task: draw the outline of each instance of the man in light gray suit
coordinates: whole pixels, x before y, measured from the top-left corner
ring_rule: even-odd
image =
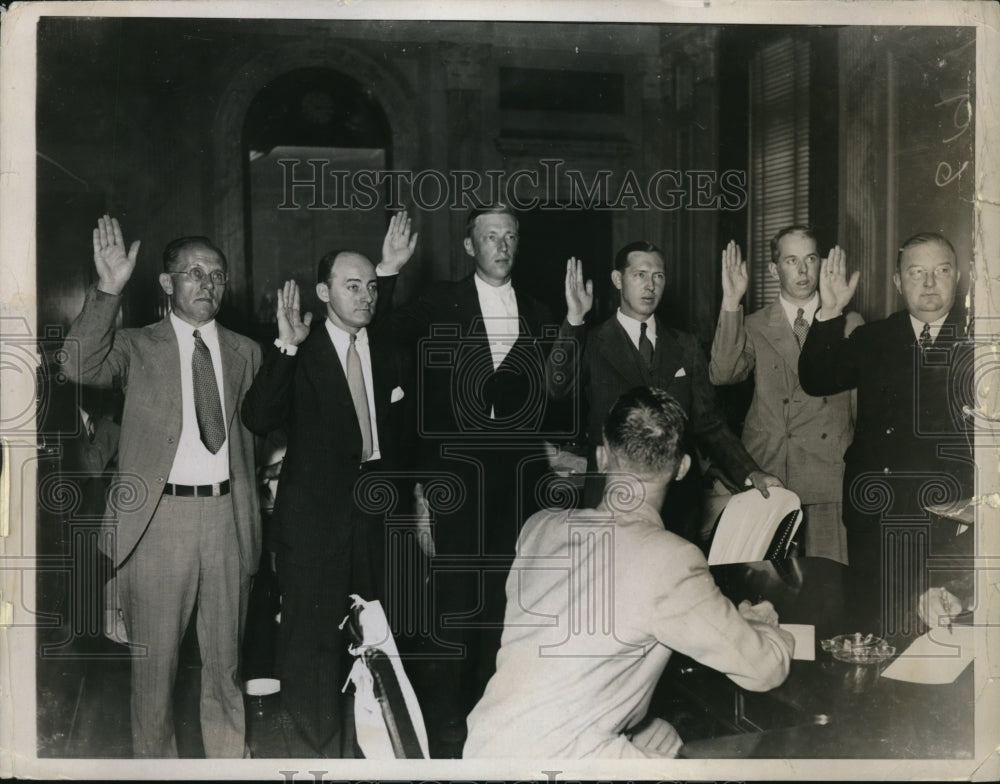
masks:
[[[125,627],[133,652],[131,682],[131,726],[135,757],[177,757],[172,710],[172,694],[181,640],[197,603],[197,632],[201,656],[201,727],[206,757],[242,757],[246,755],[244,705],[238,678],[238,651],[250,579],[260,559],[261,525],[254,473],[253,438],[237,414],[261,362],[260,346],[214,322],[228,280],[224,255],[206,237],[184,237],[167,244],[159,281],[172,309],[162,321],[142,328],[115,329],[122,291],[133,273],[140,243],[126,249],[117,220],[104,215],[93,233],[93,250],[99,281],[87,294],[83,310],[69,329],[65,369],[69,378],[89,386],[122,388],[125,396],[119,451],[118,493],[111,492],[105,524],[109,532],[102,540],[115,567]]]
[[[804,392],[798,381],[799,352],[819,305],[818,284],[820,261],[815,234],[811,227],[795,225],[781,230],[771,241],[770,275],[780,284],[778,299],[744,319],[740,301],[748,287],[747,265],[733,240],[722,253],[723,300],[709,364],[710,381],[717,385],[738,383],[755,371],[755,390],[743,429],[742,441],[762,469],[780,478],[803,502],[807,556],[822,556],[847,564],[846,532],[842,520],[841,488],[844,470],[843,456],[853,437],[854,405],[851,391],[814,398]],[[853,311],[846,318],[845,337],[864,321]],[[843,260],[844,252],[836,246],[829,255]]]

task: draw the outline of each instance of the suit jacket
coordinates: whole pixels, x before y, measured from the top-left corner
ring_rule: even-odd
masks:
[[[267,351],[262,369],[247,394],[242,411],[243,422],[254,432],[263,435],[282,426],[287,430],[287,446],[272,517],[275,545],[286,548],[290,557],[301,562],[322,562],[332,553],[344,553],[349,545],[350,521],[361,462],[362,435],[344,369],[324,325],[320,323],[300,346],[296,356],[286,356],[275,349]],[[382,472],[397,473],[410,467],[410,408],[413,390],[405,354],[393,344],[378,340],[369,332],[377,428]],[[410,500],[397,485],[397,500],[406,505]],[[393,403],[392,394],[397,387],[404,396]]]
[[[858,527],[879,523],[885,513],[922,516],[922,504],[954,501],[972,496],[974,470],[971,425],[962,412],[963,405],[974,405],[972,344],[964,341],[965,329],[961,314],[952,310],[933,346],[922,353],[917,345],[908,312],[899,311],[886,319],[857,327],[848,338],[844,338],[845,317],[812,324],[799,360],[799,374],[804,391],[813,395],[828,395],[856,387],[858,412],[853,441],[846,452],[843,491],[845,525]]]
[[[744,424],[742,442],[764,471],[776,476],[806,504],[840,501],[844,467],[843,456],[852,439],[854,422],[854,405],[851,391],[817,397],[806,394],[799,383],[798,364],[800,350],[780,300],[776,300],[743,320],[742,311],[721,313],[712,347],[709,371],[710,382],[717,385],[739,383],[756,369],[754,394]],[[864,322],[857,313],[846,315],[846,334]]]
[[[584,326],[570,326],[565,320],[560,330],[560,343],[550,356],[546,377],[550,394],[558,398],[568,396],[579,382],[586,391],[589,403],[588,434],[591,456],[602,441],[603,420],[619,396],[637,385],[661,388],[676,398],[689,416],[688,435],[729,477],[737,486],[742,486],[748,475],[759,467],[727,426],[717,404],[714,389],[710,383],[704,353],[692,335],[669,327],[656,319],[656,342],[651,367],[646,368],[628,335],[614,315],[585,336]]]
[[[416,345],[422,397],[420,430],[428,438],[451,438],[462,435],[489,433],[524,433],[528,439],[534,438],[545,420],[544,360],[552,341],[543,340],[545,325],[552,323],[547,309],[531,297],[515,290],[520,322],[518,339],[499,367],[493,370],[488,338],[474,278],[470,276],[455,282],[436,282],[414,300],[396,308],[392,303],[396,276],[378,277],[379,297],[375,329],[406,345]]]
[[[79,383],[106,388],[121,387],[125,393],[119,448],[118,474],[112,486],[105,525],[116,530],[114,553],[107,553],[118,567],[133,551],[149,525],[174,461],[182,426],[182,407],[179,348],[169,317],[146,327],[114,330],[121,298],[95,289],[88,291],[82,312],[72,324],[67,336],[65,368],[68,376]],[[217,325],[222,364],[224,402],[227,419],[230,482],[242,568],[249,574],[255,573],[260,559],[261,523],[255,477],[253,437],[236,415],[261,363],[261,349],[254,341]]]

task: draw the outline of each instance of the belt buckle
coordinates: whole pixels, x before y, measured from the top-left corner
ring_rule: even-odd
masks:
[[[211,494],[214,498],[221,495],[221,483],[216,482],[211,485]]]

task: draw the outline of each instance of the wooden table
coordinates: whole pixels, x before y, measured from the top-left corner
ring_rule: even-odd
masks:
[[[878,598],[857,596],[848,581],[849,571],[841,564],[821,558],[792,558],[780,565],[766,562],[711,567],[722,592],[733,601],[769,599],[775,606],[782,622],[815,625],[816,661],[794,660],[786,682],[768,693],[753,693],[742,689],[721,674],[675,653],[660,683],[663,694],[678,691],[714,719],[714,724],[730,734],[688,741],[681,750],[681,757],[699,758],[972,758],[974,720],[973,663],[950,685],[913,684],[880,677],[884,665],[847,664],[820,650],[820,640],[852,631],[880,633]],[[901,653],[913,637],[887,637]]]

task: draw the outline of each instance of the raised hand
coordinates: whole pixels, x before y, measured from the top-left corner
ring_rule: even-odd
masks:
[[[748,287],[748,277],[747,264],[742,258],[740,247],[731,239],[726,248],[722,251],[721,258],[722,262],[721,273],[722,288],[723,292],[722,309],[728,311],[734,311],[738,310],[740,302]]]
[[[303,342],[309,333],[309,329],[312,319],[312,313],[308,311],[303,319],[300,310],[300,297],[298,285],[294,280],[287,280],[283,287],[277,290],[277,315],[278,337],[280,341],[288,345],[296,346]]]
[[[437,555],[430,522],[430,511],[423,494],[423,486],[420,482],[414,485],[414,514],[416,518],[416,528],[419,547],[429,559]]]
[[[819,289],[820,293],[820,314],[824,320],[836,317],[842,313],[854,295],[860,275],[860,271],[855,271],[848,280],[846,272],[846,254],[839,246],[835,246],[823,262],[820,271]]]
[[[586,313],[590,311],[593,305],[593,282],[588,280],[584,282],[582,262],[572,256],[567,262],[565,285],[565,295],[567,306],[567,320],[572,325],[579,325],[583,323]]]
[[[116,295],[120,294],[133,273],[140,244],[138,240],[133,242],[127,252],[119,223],[116,219],[106,214],[98,219],[98,226],[93,231],[93,239],[94,261],[99,280],[98,287],[103,292]]]
[[[379,267],[382,272],[388,274],[397,274],[412,256],[418,239],[418,233],[411,233],[411,220],[405,210],[397,213],[392,217],[382,245],[382,255]]]

